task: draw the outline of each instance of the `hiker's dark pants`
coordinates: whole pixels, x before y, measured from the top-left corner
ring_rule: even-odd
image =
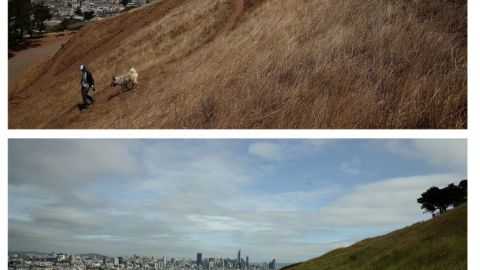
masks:
[[[94,102],[94,99],[90,96],[88,94],[90,87],[86,87],[82,86],[81,95],[82,93],[83,106],[86,108],[92,103]]]

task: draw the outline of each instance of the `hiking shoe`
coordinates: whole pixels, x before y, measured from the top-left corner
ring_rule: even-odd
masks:
[[[80,111],[81,112],[86,110],[88,108],[85,106],[81,106]]]

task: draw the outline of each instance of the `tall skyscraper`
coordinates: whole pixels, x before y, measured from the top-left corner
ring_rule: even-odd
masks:
[[[241,259],[241,250],[239,249],[237,256],[237,266],[240,267]]]
[[[197,266],[200,266],[202,263],[202,253],[197,253],[197,261],[196,262]]]
[[[249,258],[250,257],[246,256],[246,266],[248,270],[249,264]]]
[[[276,270],[276,261],[274,258],[269,264],[269,269]]]

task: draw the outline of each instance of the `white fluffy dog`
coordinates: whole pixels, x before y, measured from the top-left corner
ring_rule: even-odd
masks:
[[[136,84],[138,84],[138,74],[136,70],[132,67],[133,68],[130,68],[129,72],[123,75],[117,77],[113,76],[112,77],[111,86],[121,85],[122,87],[122,91],[125,91],[125,89],[129,90],[133,89]],[[130,83],[132,86],[132,88],[127,87]]]

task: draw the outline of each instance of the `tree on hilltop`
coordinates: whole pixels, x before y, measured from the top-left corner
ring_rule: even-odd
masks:
[[[441,189],[437,187],[431,187],[426,191],[422,193],[420,198],[417,199],[417,203],[421,204],[421,209],[425,209],[426,212],[430,212],[434,215],[437,210],[440,214],[445,213],[450,206],[455,207],[467,201],[467,180],[465,179],[460,182],[458,186],[452,183],[446,187]]]
[[[455,207],[466,202],[467,200],[467,180],[465,179],[459,183],[457,192],[458,192],[454,206]]]

